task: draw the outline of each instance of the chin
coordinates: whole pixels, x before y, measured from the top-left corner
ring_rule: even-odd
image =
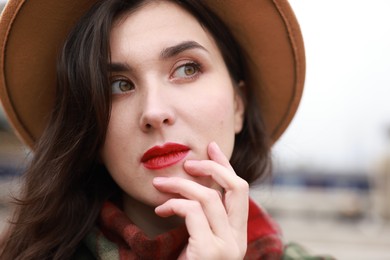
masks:
[[[156,207],[163,204],[169,200],[171,199],[180,198],[184,198],[179,195],[174,194],[170,194],[162,193],[157,191],[157,194],[155,198],[150,200],[150,203],[146,203],[148,204],[152,207]]]

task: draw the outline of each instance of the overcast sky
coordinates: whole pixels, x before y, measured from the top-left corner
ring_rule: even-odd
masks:
[[[274,147],[274,155],[278,166],[308,166],[320,169],[328,169],[340,171],[368,171],[382,155],[390,142],[386,140],[385,129],[390,126],[390,2],[389,0],[290,0],[291,4],[301,25],[306,47],[307,65],[307,73],[305,89],[301,105],[295,118],[285,134]]]

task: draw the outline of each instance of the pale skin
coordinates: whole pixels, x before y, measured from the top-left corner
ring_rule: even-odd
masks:
[[[184,197],[181,199],[171,199],[156,208],[156,213],[163,217],[175,215],[185,218],[186,225],[190,236],[189,242],[186,249],[181,254],[180,258],[185,259],[242,259],[246,252],[247,230],[248,194],[248,184],[236,175],[225,155],[220,150],[216,143],[211,143],[208,147],[208,152],[211,160],[189,160],[185,162],[184,168],[188,174],[195,176],[209,176],[222,187],[226,192],[222,195],[217,191],[203,186],[195,182],[176,177],[166,178],[155,178],[153,182],[156,188],[164,192],[177,193]]]
[[[124,210],[131,220],[143,230],[148,236],[153,237],[176,227],[184,222],[190,235],[187,246],[180,255],[181,259],[242,259],[246,252],[248,207],[248,183],[236,175],[229,162],[234,146],[234,137],[242,128],[244,107],[242,99],[235,89],[220,52],[211,35],[188,13],[173,3],[159,1],[150,3],[118,21],[112,29],[110,42],[111,48],[111,62],[116,65],[112,72],[113,102],[106,140],[101,152],[102,160],[113,178],[123,191]],[[184,159],[168,167],[156,170],[146,168],[139,159],[151,147],[168,142],[179,143],[189,148],[189,152]]]

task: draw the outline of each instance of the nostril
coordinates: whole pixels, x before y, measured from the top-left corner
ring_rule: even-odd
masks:
[[[157,129],[166,126],[172,125],[174,122],[174,116],[166,113],[156,113],[149,112],[143,114],[140,119],[140,126],[143,130],[148,131],[152,130],[153,129]]]

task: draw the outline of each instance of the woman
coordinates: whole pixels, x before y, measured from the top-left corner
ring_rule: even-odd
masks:
[[[296,110],[303,87],[304,69],[304,53],[299,28],[286,1],[204,1],[128,1],[122,0],[90,1],[15,1],[9,2],[1,20],[2,58],[2,76],[1,99],[16,131],[33,150],[34,156],[25,174],[25,181],[12,222],[4,243],[2,257],[6,259],[49,259],[86,258],[110,259],[157,258],[240,259],[245,258],[278,259],[283,255],[283,246],[277,229],[270,218],[248,198],[248,183],[266,175],[269,170],[269,148],[287,126]],[[53,67],[57,59],[56,76]]]

